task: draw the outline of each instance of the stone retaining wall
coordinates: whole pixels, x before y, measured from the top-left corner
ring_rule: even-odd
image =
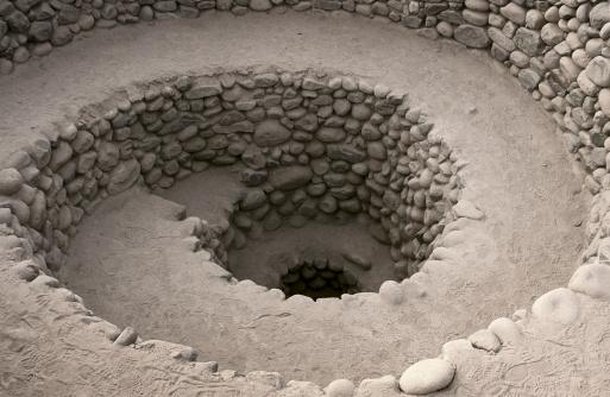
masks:
[[[288,7],[298,11],[317,9],[328,11],[342,10],[368,16],[379,16],[411,28],[419,28],[422,35],[432,38],[443,37],[452,38],[469,47],[489,50],[492,57],[503,63],[519,81],[553,116],[571,151],[576,153],[589,172],[586,182],[590,190],[595,193],[610,184],[606,159],[610,146],[605,140],[610,130],[610,4],[606,2],[567,0],[552,2],[533,2],[522,0],[469,0],[464,2],[426,1],[391,1],[318,0],[312,1],[284,0],[160,0],[121,1],[85,0],[54,0],[50,1],[28,0],[0,0],[0,74],[12,72],[15,63],[25,62],[32,56],[45,56],[56,46],[66,45],[79,32],[97,27],[110,28],[116,25],[166,18],[171,15],[194,17],[207,10],[231,11],[238,16],[250,11],[267,11],[274,7]]]
[[[30,242],[32,250],[51,271],[57,271],[64,261],[69,241],[83,215],[105,197],[120,193],[140,181],[152,188],[167,188],[194,172],[201,172],[211,166],[239,165],[243,184],[250,188],[238,203],[231,227],[206,234],[203,246],[210,246],[219,260],[226,261],[226,248],[237,245],[254,229],[275,230],[286,220],[291,223],[302,222],[320,215],[338,218],[364,212],[379,224],[376,237],[390,245],[400,279],[418,271],[420,262],[429,256],[434,239],[442,232],[445,212],[458,200],[459,181],[449,148],[439,139],[429,136],[432,126],[418,110],[410,108],[403,95],[391,92],[388,88],[345,77],[270,72],[253,75],[225,74],[221,76],[180,77],[168,83],[151,85],[132,92],[130,98],[106,107],[102,117],[95,117],[87,110],[81,119],[57,132],[48,132],[51,140],[39,140],[12,158],[12,166],[0,171],[0,207],[4,212],[4,220],[21,236]]]
[[[47,132],[48,139],[40,139],[7,159],[8,166],[0,171],[0,233],[12,248],[19,247],[21,261],[13,266],[17,276],[38,286],[58,288],[59,282],[50,276],[63,266],[70,241],[81,219],[106,197],[120,193],[139,182],[153,188],[167,188],[194,172],[201,172],[211,166],[240,166],[243,183],[252,189],[237,202],[238,214],[247,215],[249,220],[268,222],[273,213],[276,222],[296,216],[307,218],[318,213],[339,217],[364,212],[379,223],[379,238],[388,240],[403,278],[418,270],[418,261],[427,257],[437,236],[442,232],[446,211],[457,202],[460,185],[456,165],[449,149],[440,139],[429,135],[432,127],[420,111],[410,108],[404,94],[391,92],[388,88],[352,78],[305,73],[272,72],[258,74],[225,74],[217,76],[181,77],[129,90],[128,98],[88,107],[74,123]],[[207,248],[216,259],[226,258],[227,228],[211,226],[197,218],[189,218],[184,221],[192,226],[192,237],[187,238],[192,249]],[[194,349],[161,341],[142,341],[130,326],[121,331],[101,319],[99,325],[116,346],[138,345],[143,348],[152,343],[170,351],[173,358],[189,361],[197,359]],[[394,305],[402,301],[402,287],[396,281],[385,281],[379,289],[379,298]],[[290,381],[285,387],[308,392],[321,390],[312,383]],[[337,395],[333,389],[354,390],[352,382],[342,380],[329,385],[328,396]],[[65,289],[70,299],[82,306],[82,298]],[[216,363],[201,363],[211,371],[217,371]],[[344,280],[346,289],[356,287],[353,282]],[[289,200],[290,210],[281,210]],[[264,373],[279,378],[280,374]]]

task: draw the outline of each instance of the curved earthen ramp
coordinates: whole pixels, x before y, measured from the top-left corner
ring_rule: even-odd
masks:
[[[550,253],[563,252],[558,256],[565,272],[554,278],[556,285],[564,284],[580,240],[579,233],[573,229],[573,224],[580,224],[572,195],[579,183],[575,178],[573,187],[565,186],[565,176],[572,173],[546,118],[536,107],[526,105],[517,112],[514,98],[521,98],[528,105],[532,101],[509,80],[500,77],[500,72],[492,70],[483,58],[475,59],[449,44],[425,42],[405,53],[406,43],[418,43],[421,39],[412,35],[405,41],[409,33],[401,30],[402,39],[392,53],[405,55],[393,68],[384,69],[386,73],[373,73],[371,64],[359,67],[357,62],[350,61],[351,72],[391,86],[409,91],[416,103],[426,105],[428,112],[432,114],[439,134],[447,140],[460,156],[470,162],[463,175],[469,184],[464,190],[464,197],[478,205],[488,215],[485,224],[497,246],[499,259],[513,268],[520,278],[524,274],[518,268],[525,266],[525,258],[530,259],[531,248],[544,253],[545,247],[562,246],[548,250],[549,256],[541,255],[534,258],[541,266],[548,266]],[[50,294],[46,286],[55,282],[43,276],[37,278],[31,288],[40,288],[40,293],[32,294],[29,286],[15,282],[15,269],[20,277],[29,279],[28,270],[20,266],[9,269],[3,268],[3,282],[7,282],[11,288],[2,288],[3,302],[22,302],[33,309],[23,316],[12,308],[4,305],[0,309],[10,325],[5,333],[7,344],[9,381],[5,382],[11,395],[25,395],[50,393],[65,394],[77,384],[83,393],[95,394],[100,392],[100,385],[104,385],[104,394],[112,394],[114,390],[132,393],[190,394],[189,389],[229,396],[232,391],[240,390],[247,395],[268,395],[279,381],[273,374],[252,373],[244,379],[227,372],[212,375],[208,371],[214,367],[203,363],[179,364],[166,357],[155,356],[136,350],[115,351],[81,326],[92,321],[84,312],[74,315],[74,309],[80,310],[75,302],[57,303],[60,298],[76,299],[65,290],[55,288]],[[567,380],[568,366],[534,365],[540,362],[554,362],[549,353],[541,354],[543,340],[548,340],[558,354],[572,354],[580,349],[559,347],[566,340],[565,329],[582,329],[585,323],[595,328],[593,335],[604,335],[604,325],[596,322],[607,308],[599,301],[594,301],[582,294],[575,295],[568,290],[561,290],[543,299],[533,307],[533,314],[516,326],[508,319],[496,323],[490,328],[504,346],[498,355],[482,355],[479,350],[474,351],[474,358],[464,354],[472,345],[458,342],[444,348],[443,357],[461,368],[448,393],[483,394],[491,390],[495,393],[520,391],[524,393],[578,391],[588,387],[592,394],[603,390],[603,370],[608,363],[595,354],[590,364],[597,375],[575,385]],[[103,98],[97,94],[86,95],[81,99],[74,99],[81,90],[75,83],[72,90],[59,87],[67,82],[77,81],[76,76],[93,72],[93,67],[71,74],[67,64],[79,65],[88,58],[88,52],[83,52],[70,58],[70,52],[81,43],[59,50],[44,61],[49,69],[45,79],[33,77],[18,83],[28,82],[18,88],[14,79],[32,74],[36,63],[32,62],[18,70],[5,81],[0,81],[7,93],[2,99],[2,106],[11,116],[7,125],[9,130],[23,137],[14,140],[15,146],[30,137],[28,128],[42,126],[60,113],[70,113],[70,108],[58,113],[49,111],[34,116],[14,104],[28,100],[33,109],[41,101],[60,104],[64,92],[72,109]],[[424,61],[438,66],[443,57],[439,54],[432,58],[418,57],[412,68],[394,76],[394,70],[402,70],[411,52],[428,50],[436,46],[443,47],[442,53],[451,53],[453,57],[445,61],[445,68],[439,67],[439,75],[424,73]],[[399,394],[395,380],[386,377],[375,381],[365,381],[360,386],[360,395],[366,395],[367,390],[380,395]],[[594,277],[584,277],[571,284],[571,288],[598,298],[604,296],[587,281],[604,274],[604,270],[591,270]],[[522,296],[525,302],[515,302],[520,307],[533,295],[537,295],[550,286],[548,281],[538,283],[539,277],[534,276]],[[81,80],[89,87],[99,87],[120,73],[122,66],[114,64],[99,81],[93,78]],[[300,388],[302,396],[320,394],[313,385],[292,383],[279,395],[290,395]],[[550,381],[541,383],[535,379],[522,376],[523,372],[505,370],[523,367],[522,363],[532,363],[531,371],[539,371]],[[44,80],[58,88],[45,89],[41,99],[23,98]],[[124,82],[117,81],[116,87],[124,86],[134,79],[148,80],[143,70],[134,70]],[[528,224],[533,224],[542,231],[518,239],[513,237],[517,230],[527,229]],[[452,75],[457,59],[463,58],[469,73]],[[462,96],[459,103],[446,96],[446,86],[454,87]],[[603,240],[605,233],[602,227],[592,227],[588,236]],[[135,47],[146,49],[145,37],[128,51],[117,55],[136,54]],[[36,382],[24,386],[25,373],[36,373]],[[103,40],[104,35],[119,35],[121,29],[96,35],[89,40]],[[277,61],[271,62],[259,61],[261,52],[252,56],[253,63],[285,65]],[[342,24],[331,27],[328,23],[324,29],[338,29],[343,32],[350,23],[342,20]],[[289,21],[291,30],[302,16],[281,16]],[[525,153],[525,148],[555,147],[548,152],[532,149],[536,155]],[[327,44],[333,42],[326,37],[321,46],[336,54],[337,48]],[[364,29],[355,25],[350,37],[362,37]],[[151,78],[169,72],[169,65],[151,73]],[[584,344],[586,340],[571,332],[570,341]],[[8,236],[4,242],[7,248],[13,248],[18,242]],[[496,307],[500,316],[509,314],[505,303]],[[394,27],[371,24],[371,29],[379,29],[379,33]],[[8,254],[7,260],[22,257],[18,249]],[[407,375],[401,382],[404,391],[410,389],[409,379]],[[497,296],[498,286],[489,286],[488,296]],[[504,158],[499,153],[510,147],[518,148]],[[498,373],[504,374],[502,386],[495,387]],[[597,204],[596,210],[605,215],[605,203]],[[540,205],[541,197],[551,197],[553,202]],[[603,217],[598,215],[590,220],[592,225],[598,224]],[[16,127],[23,120],[30,120],[24,130]],[[182,25],[176,23],[171,32],[179,32]],[[63,72],[74,80],[58,79]],[[240,21],[240,29],[247,25],[248,17]],[[580,356],[575,362],[588,362],[587,357]],[[40,106],[61,110],[62,105]],[[320,17],[306,25],[316,27]],[[139,26],[132,30],[147,32],[146,27]],[[567,216],[558,220],[555,215],[558,211]],[[482,381],[481,373],[489,374],[489,380]],[[338,65],[325,63],[326,67],[341,69]],[[359,51],[371,54],[370,48],[366,46]],[[386,57],[372,58],[377,62],[385,62]],[[252,29],[248,31],[248,37],[257,38]],[[158,30],[150,30],[146,37],[154,36]],[[556,236],[563,236],[565,243],[559,244]],[[496,123],[501,109],[503,123]],[[106,382],[110,378],[117,380],[111,386]],[[485,194],[489,190],[506,194]],[[528,334],[526,339],[517,338],[522,333]],[[53,67],[54,60],[58,61],[59,70]],[[91,367],[84,366],[83,362],[93,362]],[[433,87],[439,80],[444,82],[441,86]],[[508,247],[523,247],[512,252]],[[112,360],[117,360],[110,367],[106,364]],[[567,241],[575,245],[566,249]],[[599,243],[598,253],[602,251],[603,244]],[[161,24],[154,29],[163,29],[165,24]],[[429,83],[429,87],[423,86],[422,81]],[[538,268],[531,261],[530,268]],[[527,171],[528,179],[521,177]],[[266,17],[254,16],[252,20]],[[11,153],[11,143],[6,150]],[[149,344],[139,348],[151,348]]]

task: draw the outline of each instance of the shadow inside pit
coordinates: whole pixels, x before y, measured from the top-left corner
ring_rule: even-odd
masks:
[[[340,298],[344,293],[353,294],[359,292],[358,281],[356,277],[348,271],[344,270],[342,266],[337,266],[332,264],[327,260],[322,259],[309,262],[304,262],[298,266],[291,269],[281,277],[280,289],[284,292],[287,297],[298,294],[307,296],[315,300],[322,298]]]

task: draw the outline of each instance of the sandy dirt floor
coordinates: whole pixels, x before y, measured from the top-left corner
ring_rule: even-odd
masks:
[[[183,241],[185,226],[174,219],[183,207],[137,189],[106,200],[98,207],[95,215],[85,221],[75,239],[68,263],[59,275],[60,280],[83,297],[96,314],[122,327],[133,326],[147,338],[167,340],[196,347],[205,359],[216,360],[221,366],[244,371],[258,369],[279,371],[291,378],[308,379],[324,384],[339,376],[360,379],[399,371],[404,362],[415,362],[417,357],[434,355],[439,346],[450,339],[476,330],[480,323],[493,319],[494,306],[502,307],[494,297],[482,297],[479,292],[502,271],[489,262],[498,258],[493,241],[486,237],[481,222],[463,220],[452,227],[454,235],[462,233],[469,237],[460,244],[450,246],[450,251],[456,260],[445,260],[435,267],[434,276],[406,285],[410,294],[403,304],[395,306],[382,302],[376,294],[360,294],[351,300],[329,300],[309,303],[298,300],[283,301],[275,294],[247,283],[228,283],[223,268],[205,261],[206,257],[190,251]],[[214,209],[218,198],[209,194],[199,197]],[[477,303],[477,311],[470,310]]]
[[[470,333],[498,316],[507,315],[549,289],[564,285],[573,271],[584,241],[580,226],[586,214],[588,197],[580,191],[581,177],[553,131],[553,122],[500,66],[453,43],[429,41],[399,27],[355,17],[287,14],[283,16],[210,14],[196,20],[166,21],[80,35],[78,41],[41,60],[34,60],[0,81],[3,142],[0,159],[31,139],[49,123],[134,82],[182,72],[237,68],[253,65],[275,65],[289,69],[322,68],[350,72],[410,93],[411,102],[430,113],[436,130],[468,165],[462,172],[466,185],[462,196],[475,204],[487,215],[483,223],[462,219],[455,225],[451,257],[437,258],[429,273],[409,287],[414,301],[397,307],[381,305],[376,294],[349,301],[307,304],[296,300],[281,302],[274,295],[243,283],[232,285],[214,265],[202,265],[201,253],[189,253],[185,246],[169,241],[182,241],[181,224],[171,217],[177,206],[144,193],[122,195],[103,204],[83,225],[76,240],[66,279],[99,315],[122,326],[135,325],[145,338],[161,338],[198,347],[206,360],[218,360],[223,368],[280,370],[287,379],[307,379],[323,384],[335,377],[355,379],[398,373],[419,358],[437,355],[443,342]],[[47,388],[65,396],[73,385],[82,384],[82,395],[149,394],[153,390],[165,393],[183,382],[190,372],[193,382],[205,384],[207,377],[162,359],[155,361],[141,352],[117,352],[105,345],[101,337],[84,329],[82,316],[44,309],[59,298],[46,290],[35,295],[9,277],[2,277],[0,311],[5,337],[2,383],[10,395],[36,395]],[[507,351],[479,372],[476,360],[466,380],[481,377],[475,388],[480,391],[510,365],[532,351]],[[556,372],[544,372],[547,379],[562,373],[555,387],[566,385],[569,366],[557,366]],[[220,393],[242,388],[230,380],[218,381]],[[545,339],[532,331],[530,345]],[[29,308],[21,321],[18,306]],[[426,295],[417,299],[414,291],[423,289]],[[225,194],[223,185],[210,194]],[[265,395],[266,391],[250,391],[248,395]],[[145,204],[133,208],[134,198]],[[111,378],[114,383],[95,390]],[[131,218],[121,217],[129,207]],[[205,289],[205,280],[217,287]]]

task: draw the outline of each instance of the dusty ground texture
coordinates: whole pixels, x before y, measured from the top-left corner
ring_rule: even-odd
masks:
[[[468,165],[462,172],[466,185],[463,195],[486,213],[484,222],[461,220],[455,227],[451,258],[443,258],[407,290],[425,290],[426,296],[398,306],[383,306],[377,296],[320,305],[278,300],[244,284],[230,286],[218,278],[219,294],[226,294],[226,313],[214,309],[224,303],[195,281],[209,279],[216,268],[202,264],[202,253],[188,253],[186,246],[165,243],[181,236],[180,224],[169,216],[175,206],[145,194],[136,209],[158,208],[158,219],[134,210],[129,215],[140,222],[136,231],[123,221],[109,222],[134,201],[127,194],[106,204],[83,226],[79,239],[85,241],[102,232],[108,242],[73,258],[99,272],[90,306],[119,325],[135,325],[145,338],[162,338],[195,346],[202,340],[203,359],[218,360],[224,368],[281,370],[285,377],[312,380],[322,384],[337,376],[355,379],[400,373],[407,365],[423,357],[436,356],[442,343],[475,330],[494,318],[525,306],[541,293],[567,283],[584,240],[579,226],[587,207],[587,198],[580,194],[580,180],[553,130],[552,121],[508,75],[484,56],[451,43],[428,41],[398,27],[354,17],[286,14],[282,16],[249,15],[242,18],[211,13],[197,20],[166,21],[151,27],[143,25],[99,31],[38,61],[32,61],[0,81],[3,143],[0,158],[5,157],[63,114],[71,114],[86,104],[101,100],[122,86],[168,74],[255,65],[275,65],[289,69],[321,67],[350,72],[410,93],[411,101],[431,113],[437,131]],[[6,395],[119,395],[184,394],[188,383],[211,395],[225,395],[244,387],[240,379],[212,378],[198,364],[179,365],[167,357],[110,348],[106,340],[83,325],[83,316],[69,315],[55,304],[59,294],[44,288],[36,294],[4,273],[0,280],[0,305],[3,359],[0,363],[1,384]],[[452,389],[467,395],[486,393],[503,373],[499,388],[512,384],[525,394],[575,392],[585,383],[575,384],[567,379],[574,367],[550,358],[555,354],[572,354],[576,348],[565,347],[566,335],[543,346],[544,335],[528,324],[530,339],[521,350],[504,350],[497,356],[485,356],[488,364],[475,357],[464,364],[465,376],[458,379]],[[545,363],[542,381],[513,374],[507,379],[506,369],[523,361]],[[582,320],[604,314],[605,307],[593,304]],[[267,395],[269,388],[262,386],[243,395]],[[157,272],[135,271],[145,265],[164,269]],[[120,283],[111,283],[116,274],[126,276]],[[600,381],[592,377],[588,381],[599,388]],[[252,324],[265,311],[272,314]],[[599,369],[604,357],[595,357]]]

